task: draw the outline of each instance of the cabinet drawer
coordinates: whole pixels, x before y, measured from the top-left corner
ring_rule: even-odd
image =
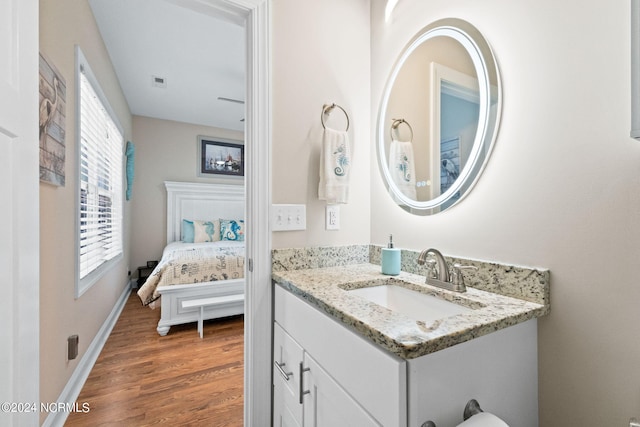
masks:
[[[385,426],[406,426],[407,389],[406,384],[406,361],[381,349],[291,293],[276,285],[274,298],[275,302],[274,315],[276,322],[329,373],[329,375],[381,424]]]
[[[288,419],[301,421],[302,417],[302,406],[299,401],[300,385],[300,371],[299,367],[303,360],[304,355],[303,350],[277,323],[274,323],[273,374],[274,400],[275,418],[282,417],[282,424],[290,426],[291,422],[287,423],[283,421]],[[275,420],[274,425],[279,425],[278,420]]]

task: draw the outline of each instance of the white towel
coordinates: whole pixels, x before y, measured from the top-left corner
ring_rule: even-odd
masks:
[[[413,147],[411,142],[406,142],[393,140],[390,145],[389,164],[389,170],[392,178],[398,188],[404,195],[413,200],[417,200],[415,170]]]
[[[350,146],[347,132],[325,128],[323,134],[323,138],[320,159],[320,178],[318,194],[320,200],[326,200],[328,204],[344,203],[348,203],[349,183],[349,175],[351,160]]]

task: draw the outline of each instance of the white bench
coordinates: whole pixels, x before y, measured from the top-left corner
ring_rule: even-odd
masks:
[[[182,308],[185,309],[199,307],[199,313],[197,329],[201,339],[203,337],[204,308],[208,306],[239,302],[244,300],[244,294],[235,294],[231,295],[193,299],[182,301]]]

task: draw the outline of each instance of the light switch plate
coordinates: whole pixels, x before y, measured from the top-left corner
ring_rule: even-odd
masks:
[[[271,227],[272,231],[281,231],[306,230],[306,205],[302,204],[273,204],[271,212]]]
[[[326,205],[326,230],[340,230],[340,205]]]

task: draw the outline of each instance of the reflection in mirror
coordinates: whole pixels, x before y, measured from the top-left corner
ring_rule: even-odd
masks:
[[[474,183],[485,162],[495,135],[499,109],[499,81],[497,68],[489,47],[476,29],[466,22],[455,19],[446,19],[427,26],[404,50],[391,74],[381,102],[378,125],[378,154],[381,171],[392,197],[399,205],[413,213],[428,214],[439,212],[458,202]],[[397,125],[400,119],[408,126]]]
[[[434,176],[433,192],[430,199],[446,192],[456,181],[461,170],[469,159],[477,132],[480,106],[478,84],[477,78],[436,63],[432,63],[432,85],[436,90],[431,118],[431,126],[433,130],[433,141],[432,162],[434,168],[439,168],[440,172]],[[459,200],[460,192],[458,191],[442,204],[442,209],[451,206]]]

